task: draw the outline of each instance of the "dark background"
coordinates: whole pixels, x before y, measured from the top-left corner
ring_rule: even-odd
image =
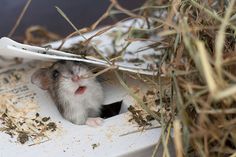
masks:
[[[72,22],[79,28],[89,26],[95,22],[106,10],[110,4],[110,0],[32,0],[32,1],[25,14],[21,22],[13,36],[14,37],[24,36],[24,33],[27,28],[33,25],[40,25],[46,27],[50,31],[57,33],[64,36],[74,31],[73,30],[63,17],[56,11],[55,6],[57,6],[62,9]],[[0,0],[0,37],[8,35],[15,23],[27,1],[28,0]],[[145,0],[118,0],[119,3],[124,7],[128,9],[133,9],[138,7],[142,5]],[[107,20],[102,24],[112,23],[112,20]],[[117,16],[119,19],[125,16]]]

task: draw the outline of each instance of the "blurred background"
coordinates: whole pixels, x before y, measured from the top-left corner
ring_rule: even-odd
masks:
[[[20,24],[13,35],[13,37],[18,38],[24,36],[24,33],[27,28],[33,25],[40,25],[55,33],[65,36],[74,31],[65,19],[56,11],[55,6],[58,6],[70,19],[78,28],[89,26],[95,22],[106,10],[110,4],[110,0],[32,0]],[[1,3],[0,8],[0,37],[7,36],[13,27],[23,8],[27,2],[27,0],[0,0]],[[142,5],[145,0],[118,0],[119,3],[124,7],[128,9],[133,9],[138,7]],[[115,17],[105,21],[102,23],[103,25],[111,23],[115,20],[124,18],[123,14],[115,16]]]

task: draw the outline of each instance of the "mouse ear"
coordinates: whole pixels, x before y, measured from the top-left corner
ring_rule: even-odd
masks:
[[[31,77],[31,82],[39,87],[44,90],[47,90],[49,88],[50,80],[49,76],[48,75],[48,68],[42,68],[33,73],[33,75]]]

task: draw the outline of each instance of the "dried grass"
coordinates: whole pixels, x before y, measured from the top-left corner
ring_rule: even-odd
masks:
[[[235,31],[236,31],[235,18],[236,8],[234,0],[230,1],[204,0],[174,0],[170,2],[165,0],[147,0],[142,7],[132,10],[127,10],[115,0],[111,0],[111,4],[106,12],[94,24],[87,28],[79,29],[73,25],[60,9],[56,8],[64,18],[72,25],[75,30],[70,36],[77,34],[81,34],[81,29],[84,32],[94,30],[105,19],[118,14],[124,14],[131,18],[139,18],[146,21],[145,27],[141,27],[139,35],[127,39],[128,42],[151,40],[142,36],[143,33],[151,34],[151,36],[160,36],[162,40],[156,41],[148,48],[152,49],[161,50],[163,55],[160,62],[156,63],[160,75],[148,77],[137,74],[132,76],[136,79],[145,80],[144,82],[155,87],[157,102],[157,106],[165,107],[167,104],[170,109],[171,113],[167,121],[166,115],[161,112],[154,112],[148,106],[148,101],[144,101],[135,93],[134,93],[124,81],[120,72],[112,68],[108,70],[114,70],[115,74],[122,85],[146,112],[162,124],[162,135],[161,142],[164,147],[164,152],[163,156],[169,156],[169,151],[167,145],[170,134],[170,128],[174,125],[174,137],[176,152],[178,157],[187,156],[235,156],[236,146],[236,91],[235,50],[236,46]],[[170,92],[166,97],[161,94],[163,92],[162,77],[171,80],[167,86]],[[112,66],[112,62],[94,47],[99,55]],[[113,56],[113,58],[121,58],[127,52],[123,49],[117,56]],[[95,36],[97,36],[115,26],[115,24],[110,27],[107,27]],[[85,39],[82,46],[87,46],[91,39]],[[154,156],[158,147],[161,143],[158,143],[153,153]],[[167,103],[163,101],[167,98],[171,100]],[[160,44],[165,47],[160,49]],[[132,30],[131,26],[128,33]],[[128,46],[124,44],[124,48]]]
[[[113,5],[111,9],[119,13],[123,13],[133,18],[139,17],[146,20],[147,28],[139,28],[146,32],[150,32],[154,35],[162,37],[162,40],[155,43],[157,49],[159,45],[165,45],[165,48],[160,50],[163,52],[161,63],[157,63],[161,74],[171,79],[169,87],[171,92],[168,96],[170,99],[169,107],[171,108],[172,114],[169,124],[165,119],[165,115],[153,112],[147,106],[136,94],[129,90],[129,88],[123,81],[118,71],[114,71],[124,88],[125,87],[145,111],[151,115],[162,124],[162,144],[164,147],[164,152],[163,156],[169,156],[166,140],[168,142],[169,134],[168,130],[174,120],[174,134],[177,156],[226,156],[233,155],[236,150],[236,120],[235,103],[236,99],[235,76],[235,65],[234,61],[235,51],[235,21],[231,20],[236,8],[234,1],[202,1],[188,0],[182,1],[174,0],[170,2],[166,1],[155,1],[149,0],[139,9],[129,11],[121,6],[117,1],[111,1]],[[147,84],[152,84],[160,94],[162,90],[160,76],[153,76],[151,81],[146,81]],[[163,107],[163,96],[159,94],[159,105]],[[144,38],[137,38],[133,37],[132,40],[128,39],[131,42],[139,40],[149,40]],[[155,12],[162,12],[165,16],[156,16]],[[143,79],[142,75],[139,79]],[[157,88],[156,84],[160,85]]]

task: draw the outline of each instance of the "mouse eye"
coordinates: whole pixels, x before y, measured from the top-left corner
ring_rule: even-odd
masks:
[[[52,75],[53,79],[56,79],[59,75],[60,74],[58,70],[53,70]]]

